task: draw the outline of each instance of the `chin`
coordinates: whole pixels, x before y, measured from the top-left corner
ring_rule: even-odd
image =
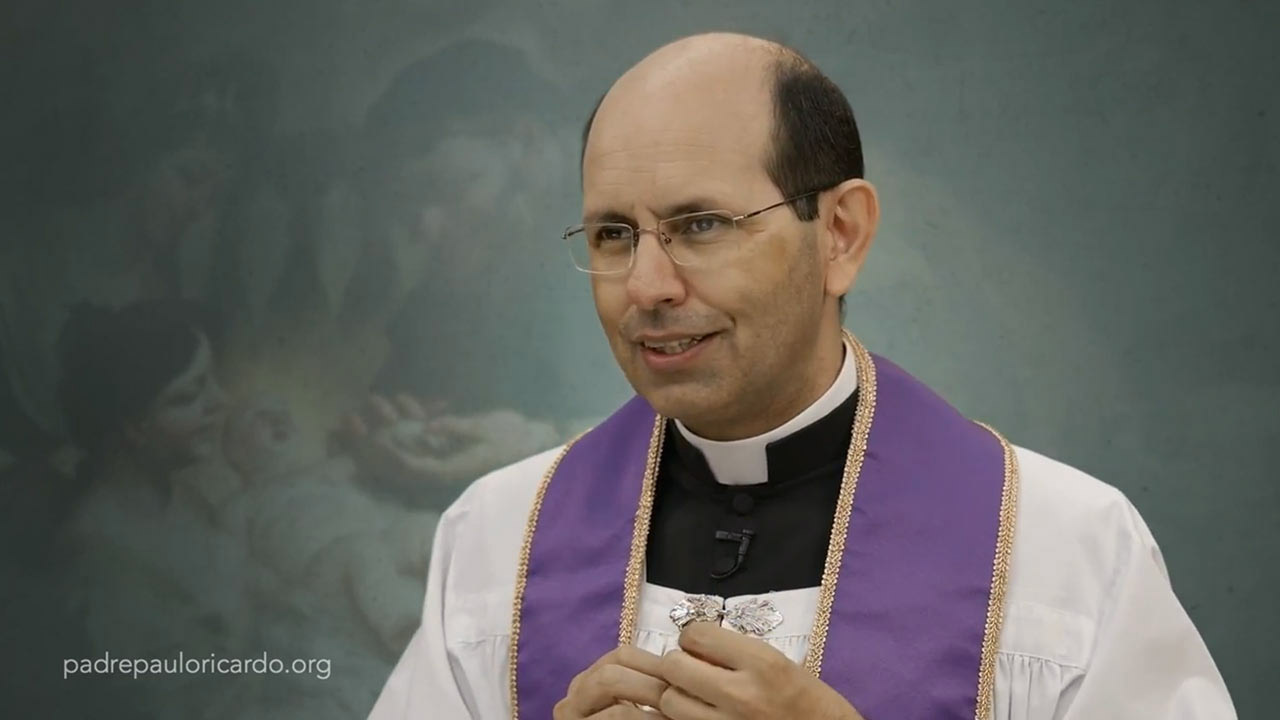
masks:
[[[725,405],[732,392],[723,374],[710,367],[703,367],[696,370],[678,374],[665,374],[651,371],[637,354],[636,354],[618,358],[620,366],[632,389],[647,400],[660,415],[684,421],[685,417],[705,415],[707,409]]]
[[[721,394],[703,383],[693,382],[671,383],[639,389],[639,393],[650,403],[659,414],[665,417],[678,419],[687,424],[689,420],[706,414],[707,410],[722,404]]]

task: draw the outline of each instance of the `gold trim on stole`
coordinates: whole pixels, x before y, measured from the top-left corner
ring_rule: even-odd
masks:
[[[846,329],[842,337],[852,350],[857,370],[859,397],[819,593],[819,597],[804,666],[814,677],[819,675],[858,481],[874,415],[876,396],[875,366],[867,349]],[[979,422],[1000,441],[1004,454],[1004,481],[997,543],[977,688],[976,720],[985,720],[991,716],[996,654],[1003,620],[1004,600],[1012,548],[1019,471],[1011,445],[996,431]],[[666,418],[657,414],[653,426],[626,572],[619,630],[619,646],[635,643],[639,596],[658,471],[664,439]],[[512,720],[519,720],[517,669],[522,606],[533,540],[545,493],[562,459],[582,435],[565,445],[543,476],[534,497],[518,558],[508,659],[508,689]]]
[[[517,574],[515,586],[507,669],[509,698],[512,720],[518,720],[519,711],[517,685],[518,648],[521,626],[521,612],[531,556],[532,542],[540,512],[546,492],[558,466],[572,446],[586,433],[584,432],[566,444],[544,474],[535,493],[517,562]]]
[[[845,329],[844,338],[853,351],[857,372],[859,394],[852,431],[852,436],[848,451],[836,507],[814,620],[804,666],[815,677],[820,674],[833,604],[842,563],[855,494],[866,451],[876,404],[876,372],[870,354],[852,334]]]
[[[977,693],[976,720],[986,720],[993,716],[993,706],[996,660],[1000,635],[1003,624],[1008,575],[1012,556],[1020,475],[1016,455],[1010,443],[997,431],[984,423],[977,423],[997,437],[1002,447],[1003,453],[1004,476],[998,529],[987,617],[985,625]]]

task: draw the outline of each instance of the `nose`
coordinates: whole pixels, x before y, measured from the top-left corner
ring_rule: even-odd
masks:
[[[649,231],[641,234],[637,240],[631,269],[627,278],[627,293],[633,305],[645,310],[651,310],[664,303],[679,304],[685,300],[686,287],[673,260],[662,245],[663,241],[657,232]]]

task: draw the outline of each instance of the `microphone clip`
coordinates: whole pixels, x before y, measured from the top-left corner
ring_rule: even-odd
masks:
[[[741,568],[755,532],[747,528],[739,532],[735,532],[720,530],[716,531],[715,536],[716,540],[734,542],[739,543],[734,564],[726,570],[718,572],[712,572],[711,577],[718,580],[727,578]]]

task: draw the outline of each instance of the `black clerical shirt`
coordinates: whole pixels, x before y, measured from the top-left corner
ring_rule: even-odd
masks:
[[[701,452],[683,436],[672,420],[668,422],[657,483],[647,551],[647,582],[684,591],[729,597],[814,587],[820,585],[858,398],[857,391],[822,419],[767,445],[768,481],[762,484],[733,486],[718,483]],[[743,536],[750,537],[744,558],[738,562]]]

